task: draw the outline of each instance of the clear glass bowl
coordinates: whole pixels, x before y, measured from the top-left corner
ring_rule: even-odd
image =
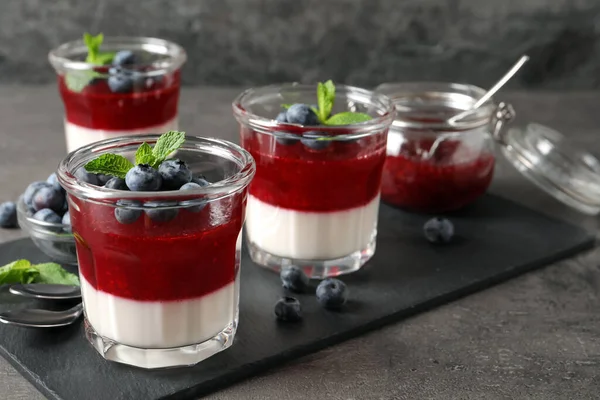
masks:
[[[75,236],[86,323],[86,336],[95,349],[106,359],[145,368],[158,368],[193,365],[231,346],[237,328],[242,229],[248,185],[253,177],[255,168],[253,158],[239,146],[225,141],[188,136],[182,147],[170,157],[184,160],[195,176],[204,175],[211,184],[197,189],[144,192],[113,190],[78,181],[73,174],[90,160],[108,152],[130,157],[143,141],[153,146],[160,135],[143,135],[104,140],[81,148],[67,156],[59,165],[58,180],[67,192],[73,231]]]
[[[301,266],[308,276],[316,279],[350,273],[357,270],[373,256],[375,249],[382,168],[385,160],[385,149],[388,129],[395,115],[393,104],[386,96],[353,86],[337,85],[335,102],[332,113],[347,111],[368,113],[373,119],[362,123],[339,126],[304,126],[278,123],[274,118],[283,110],[282,104],[297,103],[312,104],[316,103],[316,85],[283,84],[250,89],[241,94],[233,103],[233,112],[240,125],[241,145],[252,154],[257,164],[256,176],[250,187],[246,228],[250,256],[255,263],[277,271],[289,265]]]
[[[27,208],[21,196],[17,204],[17,209],[18,221],[21,228],[26,231],[29,236],[37,247],[54,261],[58,263],[70,265],[76,265],[77,263],[75,239],[72,233],[69,232],[70,227],[60,224],[41,221],[33,218],[28,213]]]
[[[63,44],[51,51],[48,57],[57,74],[57,81],[65,112],[65,133],[68,152],[96,141],[121,136],[145,134],[178,129],[178,103],[181,78],[180,70],[186,59],[186,54],[183,48],[176,44],[162,39],[142,37],[105,37],[100,50],[106,52],[130,51],[137,55],[138,61],[135,65],[124,67],[117,73],[108,66],[99,66],[85,62],[88,49],[82,40],[77,40]],[[115,90],[114,82],[118,83]]]

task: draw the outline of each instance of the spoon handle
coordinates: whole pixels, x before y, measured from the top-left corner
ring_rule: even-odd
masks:
[[[9,291],[13,294],[31,298],[53,300],[60,300],[79,299],[81,296],[80,288],[76,286],[53,284],[15,284],[10,287]]]
[[[503,77],[491,88],[468,110],[466,110],[450,118],[448,121],[452,124],[459,120],[463,118],[474,110],[478,108],[486,102],[501,88],[508,82],[529,59],[529,56],[523,55]]]

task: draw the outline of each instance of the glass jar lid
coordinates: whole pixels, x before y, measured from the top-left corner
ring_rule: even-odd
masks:
[[[583,213],[594,215],[600,213],[600,162],[595,156],[575,146],[561,133],[548,127],[535,123],[531,123],[523,127],[512,128],[496,134],[496,140],[500,143],[503,154],[522,174],[539,187],[565,204]]]

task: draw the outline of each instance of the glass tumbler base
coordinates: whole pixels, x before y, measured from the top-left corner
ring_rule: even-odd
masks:
[[[104,359],[147,369],[153,369],[192,366],[232,346],[237,327],[237,320],[233,321],[215,336],[201,343],[171,348],[154,348],[148,349],[129,346],[104,337],[98,334],[86,318],[84,322],[86,338]]]
[[[327,260],[309,260],[281,257],[267,252],[248,240],[247,245],[250,257],[256,264],[279,273],[284,268],[291,266],[296,266],[301,267],[306,275],[312,279],[322,279],[351,273],[357,271],[374,255],[376,247],[376,233],[374,233],[372,239],[364,249],[356,251],[343,257]]]

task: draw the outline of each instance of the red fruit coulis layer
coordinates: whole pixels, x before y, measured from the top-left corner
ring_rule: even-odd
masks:
[[[430,157],[425,157],[422,152],[430,150],[434,140],[429,139],[404,143],[399,155],[388,155],[383,170],[381,198],[386,202],[413,211],[430,213],[452,211],[463,207],[473,202],[479,197],[485,193],[491,182],[493,175],[495,160],[494,155],[489,152],[479,152],[475,155],[457,155],[457,148],[465,145],[458,141],[443,141]]]
[[[268,204],[292,210],[312,212],[328,212],[345,210],[366,205],[379,194],[382,170],[385,159],[386,131],[350,142],[333,141],[326,149],[314,150],[307,147],[298,140],[290,144],[279,144],[272,135],[255,132],[245,127],[241,127],[241,142],[243,147],[251,153],[256,163],[256,174],[250,186],[250,194]],[[287,130],[293,132],[295,128],[291,127]]]
[[[144,89],[127,93],[114,93],[110,91],[106,79],[100,79],[87,85],[81,92],[77,93],[67,88],[64,76],[58,76],[59,90],[64,103],[65,114],[67,121],[73,124],[91,129],[114,130],[135,130],[164,124],[176,117],[177,113],[180,87],[180,71],[176,72],[169,76],[164,76],[158,81],[149,81]]]
[[[128,299],[143,301],[174,301],[201,297],[217,290],[233,282],[237,274],[236,265],[236,242],[244,220],[245,193],[239,193],[226,199],[211,203],[196,214],[181,208],[175,219],[167,222],[154,222],[145,214],[132,224],[126,225],[116,221],[112,207],[88,202],[70,196],[72,225],[75,235],[80,274],[97,290]]]

